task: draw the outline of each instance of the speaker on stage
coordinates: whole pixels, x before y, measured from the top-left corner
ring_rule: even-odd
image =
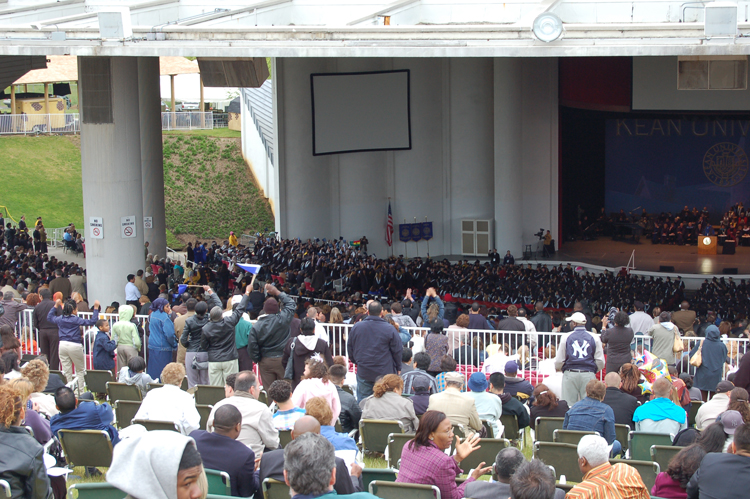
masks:
[[[660,266],[659,268],[659,272],[663,272],[674,273],[674,271],[675,273],[674,266]]]
[[[737,275],[738,273],[738,268],[724,268],[722,273],[726,275]]]
[[[735,240],[726,240],[723,245],[722,254],[728,254],[732,255],[735,254],[736,242]]]

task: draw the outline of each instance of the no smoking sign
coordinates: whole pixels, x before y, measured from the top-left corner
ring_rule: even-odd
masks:
[[[125,217],[121,217],[121,238],[136,238],[136,216],[127,216]]]
[[[90,237],[94,239],[103,239],[103,217],[90,217],[89,219]]]

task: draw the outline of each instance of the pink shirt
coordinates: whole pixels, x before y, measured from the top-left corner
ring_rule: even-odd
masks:
[[[442,499],[460,499],[464,497],[464,490],[467,484],[473,482],[474,478],[470,477],[458,487],[455,481],[456,476],[463,472],[453,457],[447,455],[431,442],[427,446],[411,449],[410,445],[414,440],[410,440],[403,448],[399,473],[395,482],[430,485],[437,486],[440,491]]]
[[[292,401],[298,407],[304,409],[306,404],[311,398],[318,397],[323,397],[327,401],[333,412],[333,418],[330,425],[334,427],[341,410],[340,402],[337,390],[334,384],[330,382],[325,383],[319,378],[313,378],[311,379],[305,379],[300,382],[295,389],[292,395]]]

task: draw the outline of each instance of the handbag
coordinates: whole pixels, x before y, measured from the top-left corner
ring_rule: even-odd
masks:
[[[679,330],[675,331],[675,336],[673,346],[673,353],[677,354],[683,352],[684,350],[684,345],[682,340],[679,334]]]
[[[697,352],[691,357],[689,362],[691,366],[698,367],[702,365],[702,350],[703,342],[702,340],[699,348]]]
[[[285,368],[284,379],[293,380],[294,376],[293,357],[294,351],[296,344],[296,337],[292,342],[290,348],[290,355],[287,364]]]
[[[209,362],[208,361],[202,362],[197,361],[197,356],[195,356],[192,361],[191,366],[193,370],[208,370],[209,366]]]

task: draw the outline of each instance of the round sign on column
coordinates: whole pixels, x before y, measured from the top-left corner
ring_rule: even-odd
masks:
[[[121,217],[121,238],[136,238],[136,216],[127,216],[125,217]]]
[[[103,239],[103,217],[90,217],[89,227],[90,229],[90,237],[94,239]]]
[[[153,221],[152,217],[144,217],[144,229],[152,229],[153,227]]]

